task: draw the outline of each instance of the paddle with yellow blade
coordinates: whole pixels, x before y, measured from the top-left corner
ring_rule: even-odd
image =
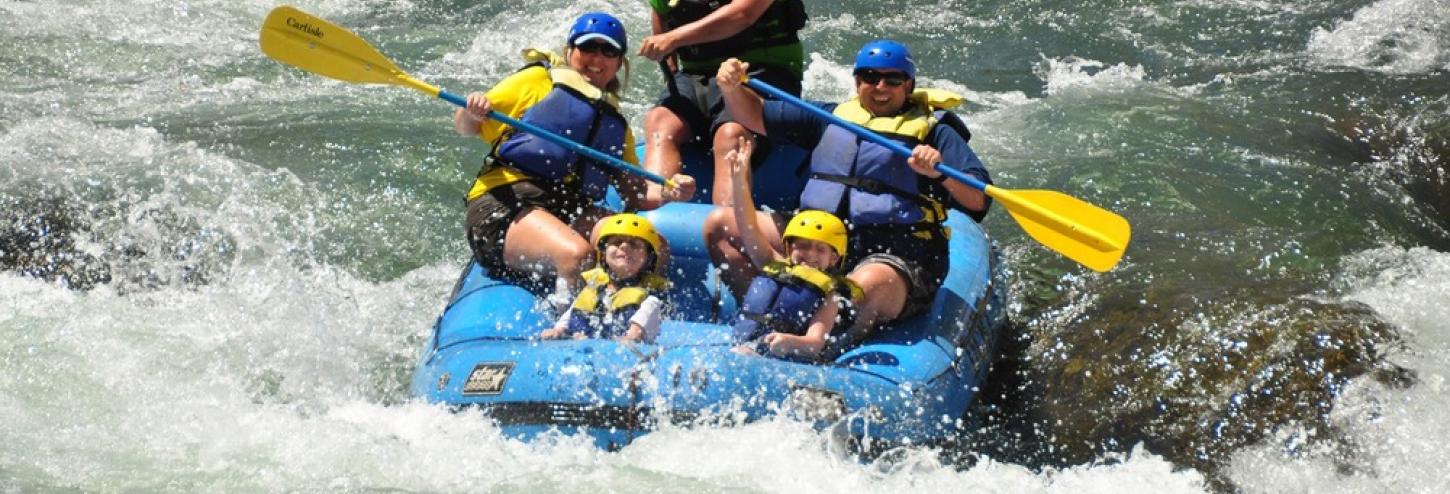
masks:
[[[385,84],[410,87],[462,107],[468,106],[466,99],[419,80],[402,71],[389,59],[357,35],[341,27],[290,6],[280,6],[270,11],[261,28],[260,43],[262,51],[271,58],[319,75],[348,82]],[[520,130],[533,134],[619,170],[637,175],[671,189],[676,185],[672,181],[619,159],[554,133],[492,110],[489,117]]]
[[[1033,239],[1082,265],[1099,272],[1107,271],[1119,262],[1128,244],[1131,232],[1129,223],[1119,215],[1059,192],[1048,190],[1027,190],[1013,191],[986,184],[973,176],[937,163],[933,168],[951,178],[978,189],[1003,204],[1018,223]],[[788,102],[877,144],[884,146],[901,156],[911,156],[911,151],[903,145],[853,123],[758,80],[749,79],[745,82],[749,87],[768,94],[777,99]]]

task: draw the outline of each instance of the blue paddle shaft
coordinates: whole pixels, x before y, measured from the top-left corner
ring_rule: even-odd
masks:
[[[489,117],[496,120],[587,156],[597,161],[621,171],[638,175],[648,180],[666,186],[666,179],[656,174],[632,165],[620,159],[536,126],[510,117],[496,111],[489,111]],[[467,100],[463,97],[440,89],[438,94],[439,98],[461,107],[467,107]]]
[[[858,125],[847,121],[817,106],[776,88],[757,79],[747,79],[746,84],[751,88],[768,94],[777,99],[791,103],[810,112],[815,115],[852,132],[862,138],[886,147],[895,153],[904,157],[910,157],[912,153],[910,149],[899,143]],[[982,191],[986,190],[987,185],[975,177],[955,169],[946,166],[942,163],[936,163],[934,169],[953,179],[957,180]]]

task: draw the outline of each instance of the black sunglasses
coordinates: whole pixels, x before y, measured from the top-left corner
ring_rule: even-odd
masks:
[[[584,53],[601,55],[607,58],[620,58],[623,54],[623,50],[604,42],[587,42],[581,45],[574,45],[574,48]]]
[[[863,69],[855,73],[855,76],[865,83],[873,86],[884,80],[889,87],[899,87],[905,84],[908,79],[904,73],[896,72],[884,73],[869,69]]]

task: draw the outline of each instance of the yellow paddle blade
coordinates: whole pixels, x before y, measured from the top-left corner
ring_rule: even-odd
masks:
[[[986,193],[1007,207],[1008,211],[1030,237],[1074,261],[1098,272],[1108,271],[1119,262],[1130,240],[1131,228],[1127,220],[1116,214],[1063,193],[1049,190],[1030,190],[1014,191],[988,186]]]
[[[261,27],[260,45],[263,52],[274,59],[319,75],[348,82],[415,86],[415,80],[397,68],[395,64],[363,39],[346,29],[290,6],[279,6],[271,11]],[[432,94],[438,94],[435,87]]]

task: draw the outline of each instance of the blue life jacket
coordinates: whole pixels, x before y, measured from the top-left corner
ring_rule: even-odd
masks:
[[[804,335],[811,320],[824,302],[826,296],[833,296],[840,288],[849,288],[853,299],[858,298],[859,288],[849,281],[807,266],[776,261],[762,267],[762,273],[754,278],[740,305],[740,315],[734,326],[734,338],[737,343],[752,341],[772,332],[800,335]]]
[[[568,335],[582,333],[592,338],[612,338],[625,335],[629,328],[629,320],[648,297],[658,296],[668,289],[669,283],[665,278],[653,273],[645,272],[635,278],[630,285],[620,287],[609,300],[608,304],[602,303],[603,293],[610,281],[610,275],[602,268],[595,268],[581,274],[587,285],[575,299],[567,328]]]
[[[618,112],[617,103],[587,81],[577,72],[569,68],[553,67],[548,70],[555,85],[548,94],[525,112],[520,119],[615,157],[623,157],[628,121]],[[560,145],[523,131],[515,131],[494,149],[497,160],[542,181],[577,185],[582,195],[595,200],[603,198],[609,181],[609,168]]]
[[[869,226],[935,224],[945,221],[946,211],[940,202],[923,195],[922,177],[910,168],[905,157],[895,154],[887,147],[862,139],[843,127],[830,125],[813,151],[810,163],[812,174],[801,194],[800,208],[830,212],[848,221],[853,228]],[[910,148],[926,141],[932,129],[939,123],[951,125],[966,139],[971,135],[955,114],[943,109],[957,106],[962,98],[941,90],[919,89],[912,94],[906,110],[896,116],[875,118],[854,98],[837,106],[833,114],[881,134]]]

